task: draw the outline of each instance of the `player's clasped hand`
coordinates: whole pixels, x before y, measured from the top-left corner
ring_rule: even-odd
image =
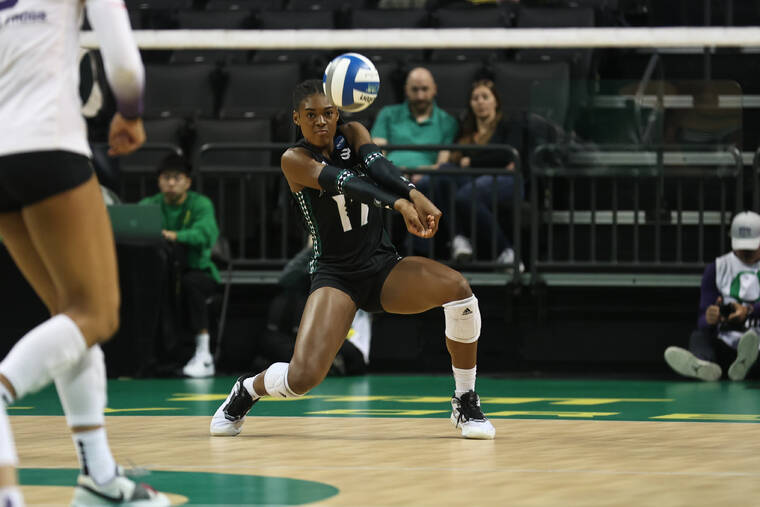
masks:
[[[109,133],[109,149],[108,154],[111,156],[117,156],[126,155],[135,151],[145,142],[146,136],[141,118],[133,119],[126,119],[120,114],[116,112],[111,123]]]
[[[406,225],[408,232],[422,238],[429,238],[433,236],[434,232],[430,226],[431,222],[426,220],[424,222],[420,220],[420,217],[417,208],[409,201],[405,199],[398,199],[394,204],[394,209],[399,212],[402,216]]]
[[[443,213],[426,197],[426,196],[415,189],[410,194],[410,198],[418,214],[419,219],[431,231],[429,235],[425,236],[426,238],[434,236],[438,229],[438,225]]]

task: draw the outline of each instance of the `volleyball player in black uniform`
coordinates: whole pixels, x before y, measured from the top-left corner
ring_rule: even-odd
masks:
[[[480,332],[480,315],[477,302],[467,282],[460,273],[438,262],[422,257],[400,258],[384,230],[381,207],[392,208],[401,214],[410,233],[427,239],[435,234],[442,213],[427,198],[414,188],[371,142],[370,134],[361,124],[354,122],[339,125],[339,113],[324,94],[321,81],[310,80],[297,85],[293,94],[293,120],[300,128],[304,138],[282,155],[281,166],[313,241],[313,250],[309,268],[312,277],[310,294],[303,313],[291,363],[275,363],[257,375],[243,375],[235,383],[230,394],[212,417],[210,432],[216,436],[233,436],[239,433],[247,413],[261,396],[296,397],[303,395],[324,379],[348,331],[357,309],[412,315],[443,305],[446,322],[446,344],[451,355],[455,380],[451,420],[466,438],[491,439],[496,432],[481,410],[478,395],[474,392],[476,369],[477,343]]]

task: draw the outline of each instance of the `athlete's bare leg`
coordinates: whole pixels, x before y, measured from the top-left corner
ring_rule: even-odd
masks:
[[[22,273],[52,314],[65,313],[77,324],[89,346],[108,340],[117,329],[119,299],[118,276],[112,230],[97,180],[94,175],[86,183],[27,207],[18,213],[0,214],[0,235]],[[0,380],[15,395],[13,388],[1,374]]]
[[[21,272],[46,306],[52,316],[64,312],[77,324],[89,346],[107,340],[115,332],[118,321],[119,289],[113,235],[97,181],[94,176],[89,181],[75,188],[25,208],[20,212],[0,214],[0,235]],[[16,484],[16,468],[3,466],[0,470],[0,485]],[[97,429],[102,425],[72,426],[74,433]],[[5,376],[0,375],[0,381],[15,398],[15,389]]]
[[[51,316],[58,314],[58,302],[56,296],[56,290],[49,273],[32,242],[20,211],[0,214],[0,234],[4,239],[4,243],[19,270],[46,307]]]
[[[401,260],[389,274],[382,288],[381,303],[384,310],[390,313],[403,314],[412,314],[421,313],[449,302],[465,299],[473,295],[467,280],[457,271],[433,260],[422,257],[406,257]],[[451,357],[454,368],[469,369],[475,366],[477,358],[477,341],[470,343],[462,343],[446,338],[446,345]]]
[[[320,383],[326,376],[338,351],[345,340],[357,309],[353,300],[344,292],[331,287],[322,287],[311,294],[306,303],[302,316],[296,339],[294,352],[288,368],[288,384],[292,391],[298,394],[304,394]],[[254,381],[254,390],[259,394],[266,394],[263,371]]]

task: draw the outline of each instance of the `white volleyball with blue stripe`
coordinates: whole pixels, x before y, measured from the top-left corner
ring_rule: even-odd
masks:
[[[364,110],[371,105],[378,93],[380,84],[377,70],[372,62],[366,57],[357,53],[345,53],[335,58],[327,65],[323,77],[323,83],[325,94],[330,101],[341,110],[349,112],[356,112]]]

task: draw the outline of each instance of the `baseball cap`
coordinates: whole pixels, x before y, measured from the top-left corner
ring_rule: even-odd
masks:
[[[760,215],[750,211],[746,211],[737,214],[734,218],[731,224],[731,238],[732,250],[756,250],[760,245]]]

